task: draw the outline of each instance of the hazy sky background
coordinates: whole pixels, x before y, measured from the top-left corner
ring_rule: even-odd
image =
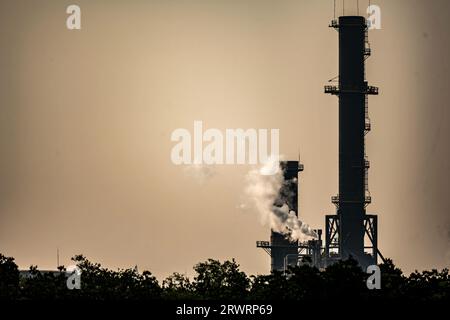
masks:
[[[174,271],[191,273],[192,265],[208,258],[225,259],[236,258],[246,272],[255,274],[269,272],[270,260],[263,250],[255,248],[255,241],[269,239],[269,228],[261,225],[256,211],[237,209],[243,201],[244,177],[250,166],[217,166],[208,179],[200,182],[182,167],[172,164],[170,134],[176,127],[192,130],[193,120],[202,120],[206,128],[280,128],[281,153],[296,160],[299,148],[305,168],[300,181],[300,216],[315,228],[324,228],[324,215],[336,212],[329,198],[337,193],[338,139],[337,97],[323,94],[323,85],[338,73],[337,32],[327,27],[333,15],[333,1],[289,0],[53,1],[0,0],[0,252],[14,257],[22,269],[34,263],[45,270],[56,268],[56,247],[60,248],[60,263],[70,265],[70,257],[78,253],[111,268],[139,266],[139,270],[148,269],[161,279]],[[449,29],[450,1],[387,1],[371,1],[382,9],[382,30],[369,31],[373,56],[366,62],[369,83],[380,87],[380,95],[368,98],[372,130],[367,136],[367,151],[370,162],[369,185],[373,201],[367,212],[379,214],[379,245],[384,256],[392,258],[405,271],[450,265],[449,145],[450,51]],[[66,30],[66,7],[74,3],[80,5],[82,12],[82,31]],[[346,1],[347,14],[355,14],[354,1]],[[369,1],[360,1],[361,14]]]

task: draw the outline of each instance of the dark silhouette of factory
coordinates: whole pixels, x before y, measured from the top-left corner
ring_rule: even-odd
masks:
[[[368,95],[378,95],[378,87],[369,86],[365,76],[365,61],[371,53],[368,37],[368,27],[366,19],[361,16],[342,16],[337,20],[332,20],[330,26],[339,32],[339,66],[338,85],[328,85],[324,88],[325,93],[336,95],[339,100],[339,193],[330,199],[337,207],[336,214],[325,216],[325,237],[323,245],[322,230],[316,230],[317,238],[306,242],[289,241],[285,235],[271,231],[271,241],[258,241],[257,246],[267,251],[271,257],[271,270],[284,271],[287,266],[308,262],[319,268],[323,268],[337,261],[351,256],[356,259],[363,268],[377,263],[377,256],[384,260],[378,248],[378,221],[376,215],[366,213],[366,207],[371,201],[368,185],[368,175],[369,163],[365,150],[365,136],[370,130],[370,121],[368,115]],[[280,163],[286,183],[280,188],[279,196],[274,205],[278,206],[284,202],[298,215],[298,172],[303,171],[303,165],[296,161],[286,161]]]

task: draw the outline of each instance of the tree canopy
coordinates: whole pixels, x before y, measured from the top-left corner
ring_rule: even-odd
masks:
[[[450,301],[450,278],[449,269],[414,272],[407,277],[390,259],[379,265],[381,272],[381,290],[369,290],[366,285],[367,275],[353,258],[337,262],[322,271],[306,263],[299,266],[289,268],[286,273],[276,272],[266,275],[247,276],[235,260],[221,262],[212,258],[194,265],[195,276],[191,279],[181,273],[174,273],[159,283],[150,271],[138,272],[137,268],[111,270],[89,260],[81,254],[72,258],[81,273],[81,289],[69,290],[66,283],[68,275],[62,266],[59,271],[51,272],[40,271],[36,266],[31,266],[25,277],[21,274],[13,258],[0,254],[0,300],[106,300],[280,300],[313,301],[333,299],[358,299],[363,300],[374,299],[390,301],[401,300],[424,301]]]

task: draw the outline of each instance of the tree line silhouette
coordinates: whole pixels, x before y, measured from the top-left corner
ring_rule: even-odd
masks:
[[[31,266],[26,277],[21,276],[13,258],[0,254],[0,300],[93,300],[97,301],[126,300],[279,300],[318,301],[322,300],[339,299],[394,301],[398,300],[419,301],[450,301],[450,278],[448,269],[414,272],[407,277],[389,258],[385,263],[379,265],[381,272],[381,290],[369,290],[366,285],[368,275],[359,267],[357,262],[352,258],[335,263],[322,270],[310,266],[307,261],[300,266],[290,267],[285,274],[276,272],[266,275],[249,276],[242,272],[235,260],[221,262],[217,260],[209,259],[194,266],[195,275],[193,279],[179,273],[174,273],[160,283],[149,271],[139,272],[133,268],[114,271],[92,262],[82,255],[71,258],[81,271],[81,289],[69,290],[67,286],[67,274],[64,267],[60,267],[60,272],[47,273],[39,271],[36,266]]]

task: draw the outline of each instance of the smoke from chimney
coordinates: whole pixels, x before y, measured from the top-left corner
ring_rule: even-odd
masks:
[[[246,181],[245,194],[253,207],[256,209],[260,216],[262,224],[270,226],[272,230],[285,235],[287,239],[294,240],[304,241],[317,237],[316,233],[306,224],[299,220],[295,212],[290,209],[286,203],[279,206],[274,205],[284,181],[284,176],[279,164],[279,158],[271,158],[259,169],[255,168],[248,172],[246,176]]]

